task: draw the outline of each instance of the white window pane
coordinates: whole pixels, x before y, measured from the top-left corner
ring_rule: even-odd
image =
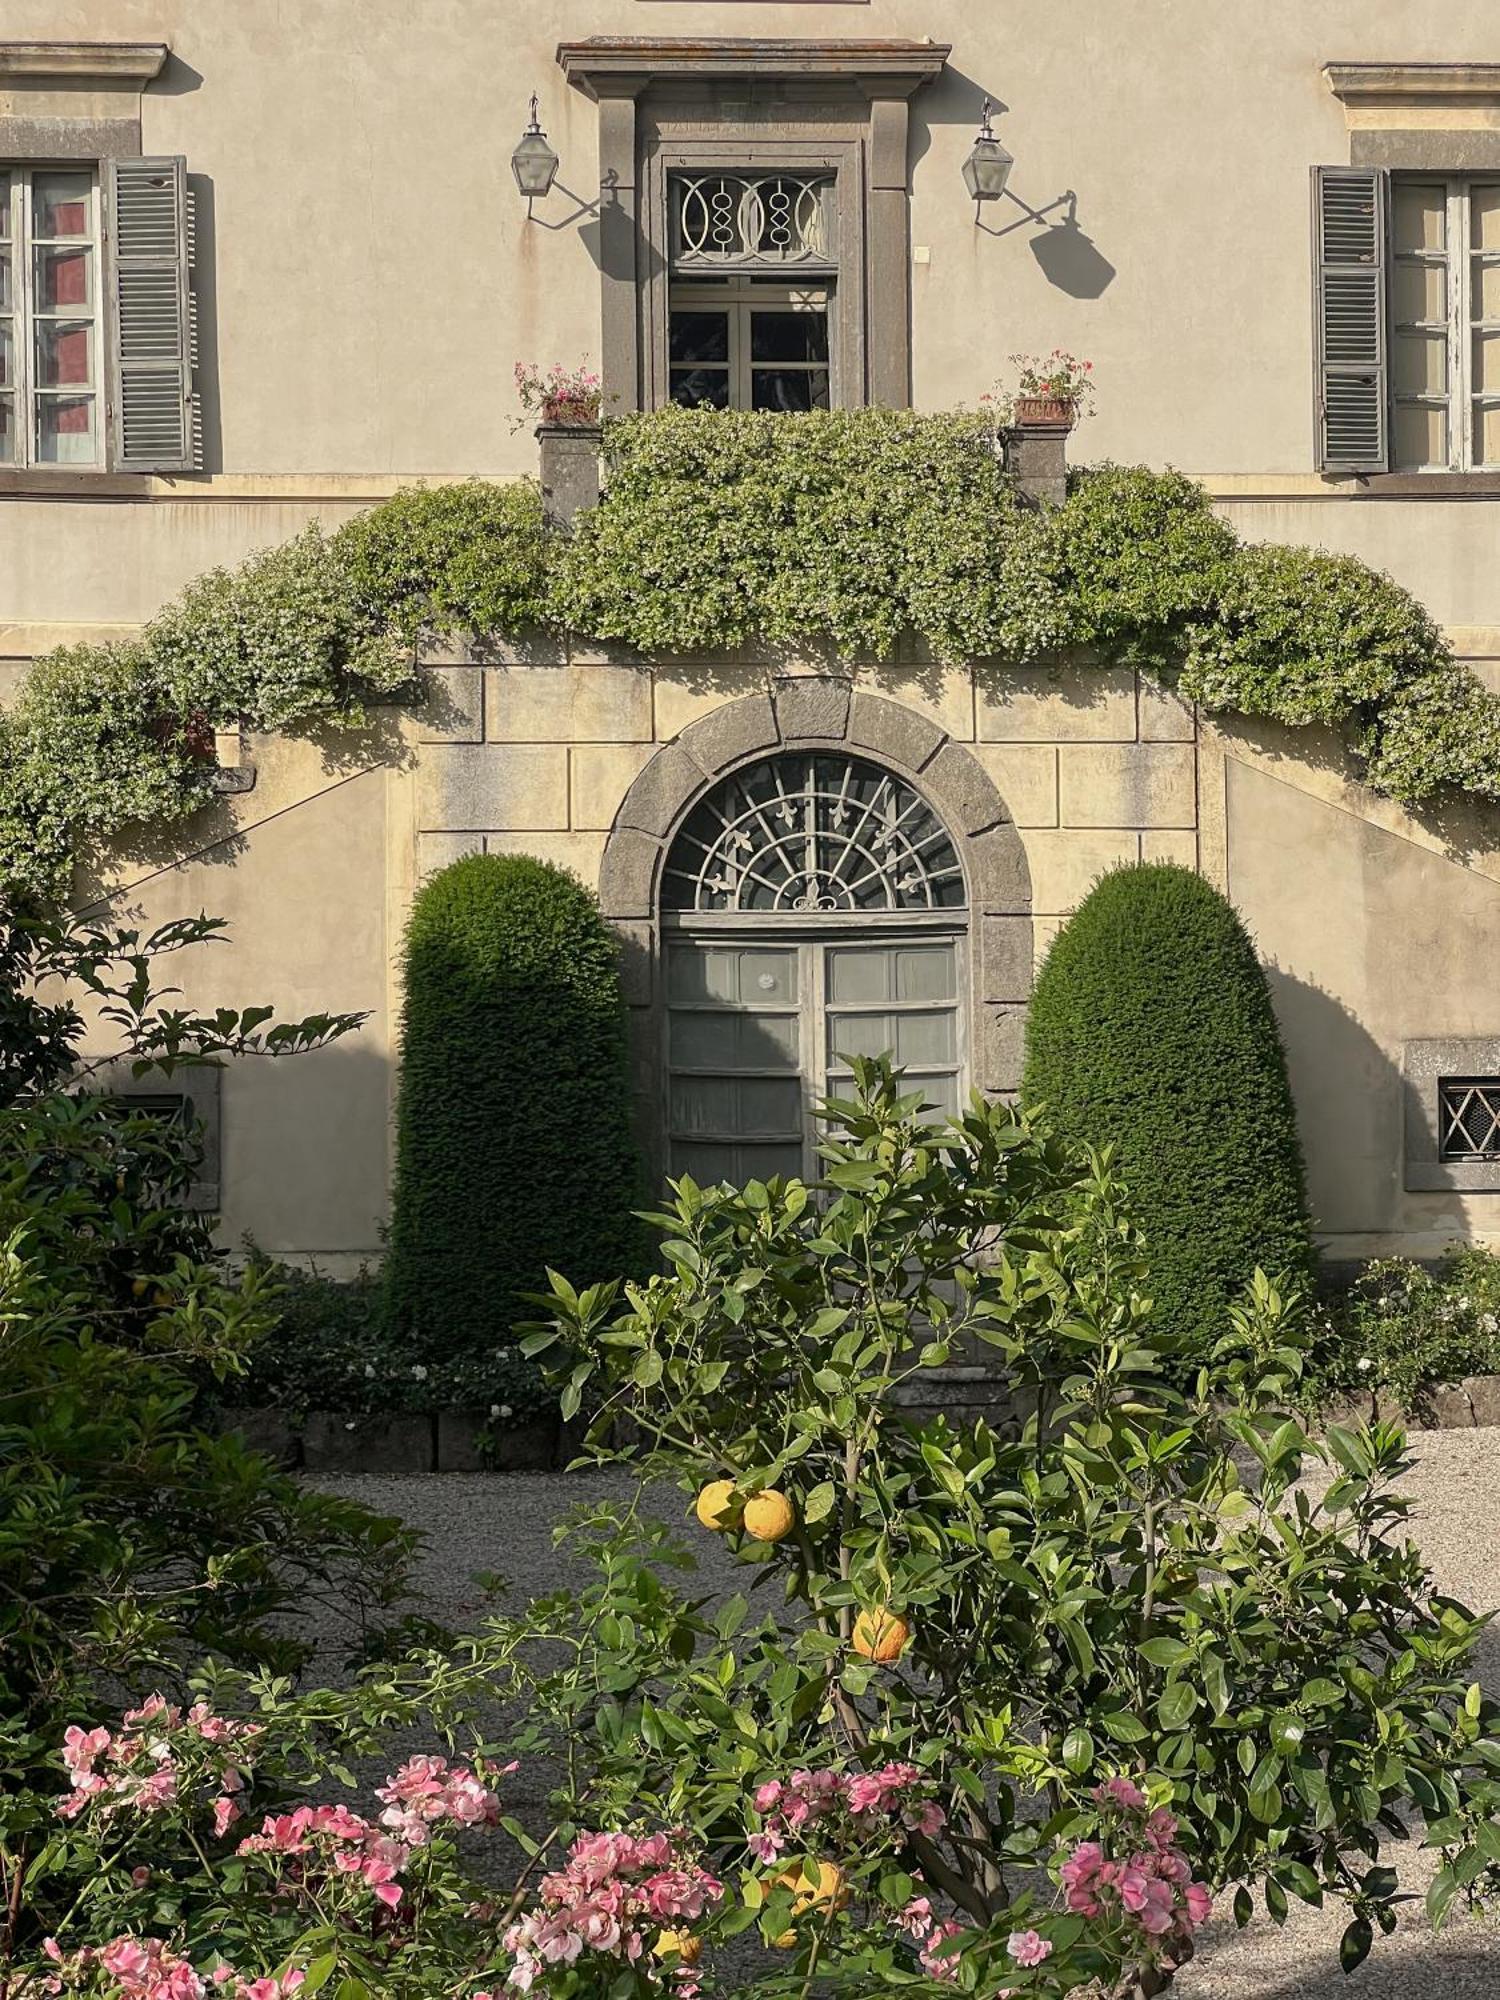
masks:
[[[885,1013],[830,1014],[828,1022],[828,1052],[830,1059],[857,1055],[876,1056],[895,1050],[896,1040],[895,1017]]]
[[[671,1062],[677,1068],[722,1071],[761,1069],[783,1071],[797,1068],[797,1018],[714,1012],[674,1012],[671,1022]]]
[[[0,249],[0,313],[8,313],[14,310],[14,291],[11,254],[8,249]]]
[[[35,433],[35,451],[38,462],[64,464],[91,464],[96,461],[95,426],[95,403],[93,397],[62,397],[38,396]]]
[[[670,1121],[673,1134],[688,1135],[711,1134],[732,1136],[736,1130],[736,1108],[734,1083],[730,1078],[676,1077],[672,1080],[670,1096]]]
[[[37,248],[35,255],[36,306],[42,312],[92,311],[94,299],[93,259],[91,249],[85,247]]]
[[[91,177],[88,173],[70,172],[38,172],[33,179],[33,230],[36,238],[85,238],[91,234]]]
[[[41,387],[84,388],[93,386],[92,365],[92,327],[90,323],[74,323],[63,321],[42,321],[36,327],[36,382]]]
[[[1447,427],[1446,411],[1440,407],[1398,403],[1394,415],[1394,455],[1397,466],[1402,469],[1420,469],[1446,466],[1448,462]]]
[[[746,1144],[740,1147],[737,1165],[738,1184],[743,1185],[751,1179],[766,1181],[774,1177],[802,1178],[804,1170],[802,1145],[783,1143],[771,1145]]]
[[[730,1145],[713,1145],[698,1143],[680,1143],[672,1147],[671,1170],[675,1176],[689,1175],[701,1185],[712,1186],[724,1181],[737,1182],[735,1148]]]
[[[928,1115],[937,1120],[957,1117],[960,1108],[957,1078],[951,1074],[925,1075],[918,1073],[909,1073],[904,1080],[904,1086],[907,1091],[921,1090],[930,1109]]]
[[[679,1000],[710,999],[731,1000],[737,999],[737,972],[735,955],[732,951],[703,950],[684,947],[670,949],[668,961],[668,987],[670,999]]]
[[[828,958],[829,998],[836,1003],[859,1001],[885,1001],[892,997],[892,955],[886,948],[843,950],[830,951]]]
[[[1473,184],[1470,195],[1471,231],[1471,244],[1474,249],[1500,251],[1500,181]]]
[[[1393,342],[1393,381],[1397,395],[1424,394],[1442,395],[1447,393],[1447,341],[1444,333],[1419,333],[1401,332]]]
[[[14,176],[7,172],[0,171],[0,240],[10,239],[12,232],[12,218],[14,202]]]
[[[739,998],[743,1004],[794,1005],[797,998],[797,957],[795,952],[748,950],[739,954]]]
[[[1476,463],[1491,466],[1500,465],[1500,406],[1476,404],[1473,409],[1473,455]]]
[[[0,388],[10,389],[14,386],[15,378],[14,335],[9,322],[0,322]]]
[[[896,1017],[896,1053],[899,1064],[907,1068],[920,1064],[953,1062],[956,1056],[953,1014],[948,1010],[906,1014]]]
[[[0,463],[10,464],[15,462],[15,428],[14,399],[8,395],[0,395]]]
[[[1473,335],[1472,386],[1476,394],[1489,394],[1500,393],[1500,332]]]
[[[1397,251],[1440,250],[1446,243],[1446,191],[1443,185],[1435,183],[1396,182],[1393,190],[1392,221],[1394,247]]]
[[[955,969],[953,948],[948,945],[935,945],[930,947],[903,948],[898,952],[896,962],[896,998],[903,1001],[955,998]]]
[[[745,1078],[738,1083],[738,1130],[749,1136],[776,1135],[780,1137],[800,1135],[802,1128],[802,1091],[798,1078]]]
[[[1396,322],[1406,324],[1422,321],[1444,322],[1447,312],[1447,273],[1445,265],[1398,261],[1393,268],[1393,309]]]
[[[1471,311],[1473,319],[1500,322],[1500,263],[1488,263],[1475,259],[1472,265],[1472,298]]]

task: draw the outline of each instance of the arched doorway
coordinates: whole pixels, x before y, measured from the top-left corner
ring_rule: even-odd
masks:
[[[665,988],[662,1109],[668,1171],[708,1182],[816,1173],[817,1101],[848,1092],[850,1056],[890,1051],[940,1113],[956,1112],[966,1091],[968,889],[955,843],[931,804],[912,783],[872,761],[840,750],[779,750],[723,777],[693,805],[667,850],[661,880],[661,947]]]
[[[1032,960],[1031,892],[1025,850],[1001,795],[973,747],[919,712],[833,676],[797,675],[711,709],[655,750],[619,807],[600,866],[600,905],[621,938],[643,1152],[651,1182],[685,1157],[695,1175],[803,1170],[810,1162],[810,1104],[843,1070],[835,1056],[894,1045],[914,1075],[930,1078],[936,1102],[962,1101],[969,1086],[1007,1094],[1017,1088]]]

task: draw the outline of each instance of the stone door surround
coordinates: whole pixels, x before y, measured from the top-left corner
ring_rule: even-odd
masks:
[[[971,1080],[990,1094],[1012,1094],[1019,1088],[1026,1003],[1032,979],[1031,883],[1023,843],[1000,791],[967,746],[951,738],[928,717],[834,676],[810,675],[774,680],[768,690],[730,702],[689,724],[648,762],[622,801],[606,844],[598,883],[601,908],[624,946],[639,1094],[645,1105],[655,1103],[660,1035],[659,888],[663,861],[678,826],[699,797],[723,775],[769,754],[839,749],[890,768],[924,796],[944,822],[963,865],[968,892]],[[658,1135],[647,1133],[653,1158]]]

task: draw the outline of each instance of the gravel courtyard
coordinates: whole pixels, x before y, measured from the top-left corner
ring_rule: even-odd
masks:
[[[1435,1938],[1417,1901],[1411,1904],[1395,1937],[1379,1940],[1364,1968],[1346,1980],[1336,1961],[1342,1919],[1295,1904],[1283,1931],[1263,1918],[1241,1935],[1230,1924],[1214,1926],[1198,1959],[1178,1983],[1185,2000],[1430,2000],[1468,2000],[1468,1996],[1500,1996],[1500,1926],[1455,1919]],[[626,1491],[630,1482],[614,1476],[511,1474],[321,1480],[320,1485],[405,1519],[431,1538],[421,1574],[433,1614],[460,1629],[479,1614],[483,1597],[472,1581],[480,1572],[498,1572],[510,1580],[516,1600],[555,1586],[559,1570],[551,1542],[552,1525],[572,1506],[611,1491]],[[1412,1443],[1416,1464],[1406,1487],[1415,1505],[1414,1528],[1441,1590],[1480,1610],[1500,1605],[1500,1429],[1420,1433]],[[1500,1635],[1498,1631],[1480,1651],[1481,1676],[1490,1694],[1500,1696]],[[1404,1886],[1424,1890],[1429,1872],[1419,1852],[1400,1860]],[[659,1514],[678,1519],[683,1503],[669,1490],[659,1496]]]

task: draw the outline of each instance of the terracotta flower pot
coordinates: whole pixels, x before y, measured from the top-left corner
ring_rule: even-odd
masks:
[[[1076,420],[1076,404],[1073,398],[1041,395],[1016,395],[1013,405],[1013,419],[1018,424],[1060,424],[1072,428]]]
[[[598,411],[596,402],[591,398],[558,397],[545,399],[543,406],[543,421],[548,424],[570,426],[590,426],[597,421]]]

